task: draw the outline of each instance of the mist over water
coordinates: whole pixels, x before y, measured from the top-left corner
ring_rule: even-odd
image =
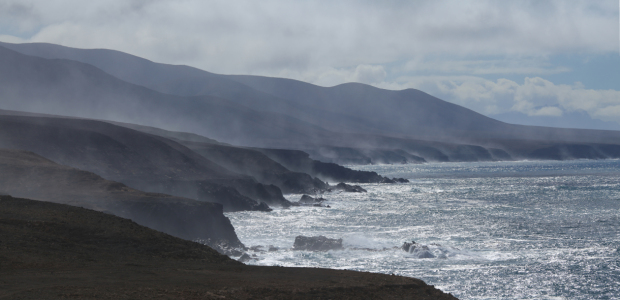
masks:
[[[412,182],[405,184],[363,184],[368,193],[330,193],[323,195],[332,208],[296,207],[265,212],[243,212],[227,213],[241,241],[248,246],[263,245],[280,247],[279,251],[251,252],[258,258],[248,264],[335,268],[394,274],[419,278],[462,299],[620,299],[620,160],[585,161],[547,162],[440,163],[436,164],[353,166],[357,169],[375,171],[384,176],[409,178]],[[290,251],[296,235],[341,237],[346,250],[322,252]],[[412,240],[425,245],[434,258],[421,258],[419,251],[409,253],[399,249],[403,242]],[[297,201],[301,195],[287,195],[288,200]]]

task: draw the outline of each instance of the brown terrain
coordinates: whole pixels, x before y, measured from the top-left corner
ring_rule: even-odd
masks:
[[[204,245],[180,239],[139,225],[129,220],[104,213],[63,204],[0,196],[0,299],[457,299],[413,278],[341,270],[248,266],[233,260]]]

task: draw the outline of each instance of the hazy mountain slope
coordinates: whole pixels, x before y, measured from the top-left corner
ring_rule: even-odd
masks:
[[[20,44],[0,43],[3,46],[25,54],[47,58],[63,58],[90,64],[125,81],[140,85],[164,93],[185,96],[212,95],[221,97],[254,110],[281,113],[335,131],[365,133],[411,134],[411,124],[425,128],[452,125],[464,125],[456,121],[463,118],[470,126],[473,122],[471,114],[475,114],[475,118],[484,117],[483,124],[476,127],[486,129],[490,125],[497,126],[501,123],[474,113],[464,108],[436,99],[428,100],[430,96],[418,91],[416,95],[398,96],[401,91],[386,91],[359,84],[349,84],[345,90],[342,86],[331,88],[324,88],[293,80],[252,76],[227,76],[210,73],[192,67],[161,64],[118,51],[102,49],[79,49],[44,43]],[[404,107],[410,103],[401,98],[414,98],[416,107]],[[389,120],[400,122],[399,127]],[[451,115],[437,115],[445,112]]]
[[[184,142],[184,144],[194,151],[217,162],[228,169],[251,176],[266,184],[272,184],[278,186],[285,193],[291,193],[306,194],[324,190],[328,187],[325,183],[303,172],[293,172],[263,154],[259,151],[252,149],[213,144],[200,143],[196,142]]]
[[[464,129],[480,131],[486,131],[493,127],[504,127],[503,123],[486,117],[460,106],[440,100],[420,91],[411,89],[399,91],[382,90],[371,86],[357,83],[349,83],[327,88],[289,79],[237,75],[228,77],[257,89],[289,100],[296,103],[303,103],[312,107],[321,107],[330,111],[362,118],[381,130],[414,136],[425,135],[417,131],[422,129],[429,130],[434,134],[438,134],[442,130]]]
[[[73,205],[110,213],[133,220],[139,224],[185,239],[197,239],[226,240],[237,246],[241,245],[230,222],[223,214],[222,205],[209,202],[204,202],[161,194],[147,193],[130,188],[120,183],[104,179],[93,173],[57,164],[31,152],[20,150],[0,149],[0,192],[19,197],[23,197]]]
[[[289,205],[277,187],[262,185],[250,177],[229,171],[178,143],[171,140],[99,121],[88,120],[1,115],[0,120],[0,147],[28,150],[62,164],[96,173],[107,179],[118,181],[139,189],[222,203],[226,210],[258,209],[256,200],[278,205]]]
[[[362,130],[369,132],[377,131],[362,119],[341,114],[337,114],[321,108],[313,108],[302,103],[293,103],[249,87],[220,75],[211,73],[188,66],[162,64],[153,62],[142,58],[118,51],[105,49],[79,49],[44,43],[14,44],[0,42],[0,46],[28,55],[51,59],[65,59],[81,62],[92,65],[124,81],[143,86],[162,93],[181,96],[192,96],[209,95],[224,98],[235,103],[254,110],[287,115],[306,122],[336,131],[355,132]]]
[[[0,47],[0,85],[1,109],[19,110],[29,112],[36,112],[133,123],[173,130],[197,133],[226,142],[233,142],[237,144],[252,144],[296,137],[297,140],[311,140],[333,137],[334,133],[285,115],[255,111],[221,98],[205,96],[187,98],[159,93],[140,86],[122,81],[90,65],[68,60],[51,60],[25,55]]]
[[[228,76],[215,74],[186,66],[159,64],[118,51],[101,49],[79,49],[50,44],[17,44],[1,43],[6,47],[28,54],[42,57],[71,59],[95,65],[124,80],[166,93],[189,96],[200,95],[216,95],[253,109],[269,111],[292,116],[305,122],[342,132],[375,133],[406,136],[448,142],[469,143],[482,139],[550,140],[559,142],[620,143],[620,133],[596,130],[569,130],[541,127],[511,125],[496,121],[467,109],[441,100],[417,90],[390,91],[359,84],[346,84],[329,88],[320,87],[290,79],[240,75]]]
[[[122,126],[172,139],[184,145],[207,158],[233,171],[251,176],[264,183],[276,185],[286,192],[295,193],[311,193],[326,188],[325,183],[308,175],[317,176],[333,181],[350,182],[385,182],[390,180],[371,172],[353,170],[331,163],[326,163],[310,159],[309,154],[298,150],[239,147],[221,143],[198,135],[181,132],[173,132],[161,129],[133,124],[115,123]],[[395,150],[398,154],[406,156],[407,159],[423,159],[402,151]],[[385,155],[381,150],[374,150],[368,154],[378,161],[377,155]],[[433,156],[429,151],[419,147],[425,155]],[[427,147],[440,153],[436,148]],[[326,151],[334,151],[332,147]],[[320,152],[325,148],[319,148]],[[371,159],[366,157],[369,163]],[[290,167],[284,167],[283,163]],[[402,160],[396,162],[401,164]],[[0,114],[4,113],[0,109]]]
[[[398,91],[384,90],[357,83],[349,83],[327,88],[289,79],[241,75],[227,77],[264,92],[296,102],[301,102],[345,114],[353,114],[366,120],[383,130],[391,130],[406,136],[443,141],[454,141],[462,143],[470,143],[481,140],[506,139],[539,140],[561,142],[605,143],[620,144],[620,131],[573,129],[528,126],[508,124],[487,117],[465,108],[439,99],[417,90],[410,89]]]
[[[388,91],[361,84],[346,84],[329,88],[320,87],[294,80],[253,76],[227,76],[214,74],[187,67],[158,64],[116,51],[75,49],[47,44],[9,45],[16,49],[47,57],[72,57],[95,63],[130,81],[181,95],[192,95],[198,93],[217,94],[223,97],[201,96],[190,98],[163,94],[119,80],[92,66],[64,60],[43,60],[30,56],[20,65],[32,71],[34,76],[14,76],[8,74],[21,74],[18,65],[5,64],[17,70],[5,68],[8,79],[1,79],[4,108],[49,112],[74,115],[133,123],[204,135],[229,143],[240,145],[305,150],[317,159],[342,163],[449,161],[473,161],[539,157],[530,155],[539,149],[553,147],[559,149],[584,144],[588,147],[601,148],[595,145],[620,145],[620,131],[573,130],[505,124],[415,90]],[[587,151],[570,151],[570,155],[560,157],[581,158],[595,157]],[[56,82],[49,78],[39,78],[47,71]],[[25,59],[11,52],[13,60]],[[528,148],[518,146],[527,141]],[[174,83],[166,88],[168,81]],[[10,81],[14,77],[22,79]]]
[[[346,146],[353,139],[350,135],[331,132],[310,124],[286,116],[252,110],[223,99],[204,96],[191,98],[186,98],[158,93],[143,87],[124,82],[92,66],[68,60],[51,60],[28,56],[0,47],[0,93],[2,97],[1,108],[126,122],[200,134],[228,142],[240,144],[278,148],[310,149],[322,145]],[[356,137],[352,142],[366,141],[365,137]],[[181,196],[194,197],[187,194]]]

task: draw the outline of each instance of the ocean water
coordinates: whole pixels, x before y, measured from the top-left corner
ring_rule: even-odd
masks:
[[[411,182],[404,184],[361,184],[369,193],[327,193],[323,195],[331,208],[297,207],[269,212],[245,212],[227,213],[241,241],[248,246],[278,246],[278,251],[251,251],[257,258],[248,264],[346,269],[417,277],[461,299],[620,299],[620,160],[572,161],[453,163],[433,163],[418,165],[390,165],[348,166],[355,169],[375,171],[384,176],[408,178]],[[290,250],[297,235],[315,236],[319,235],[343,239],[344,250],[316,252]],[[434,258],[420,258],[420,252],[407,253],[399,248],[406,240],[426,245]],[[288,200],[297,201],[301,195],[287,195]]]

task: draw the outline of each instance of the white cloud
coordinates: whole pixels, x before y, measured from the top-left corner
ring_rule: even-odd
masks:
[[[547,62],[541,58],[531,58],[514,57],[501,59],[471,60],[463,59],[459,60],[447,59],[425,59],[417,58],[409,61],[399,68],[400,71],[407,72],[432,72],[436,74],[447,73],[468,74],[477,75],[500,74],[536,74],[543,75],[563,73],[571,71],[570,68],[554,66]]]
[[[506,79],[500,79],[493,81],[479,77],[469,76],[419,76],[417,77],[402,77],[397,84],[389,83],[383,83],[378,86],[391,89],[416,88],[442,99],[464,106],[484,114],[497,114],[512,111],[517,111],[533,116],[561,116],[564,110],[569,112],[582,110],[587,112],[591,117],[607,121],[620,121],[620,91],[614,90],[601,90],[587,89],[579,81],[573,85],[555,84],[540,77],[526,78],[522,84]]]
[[[532,116],[554,116],[558,117],[563,115],[563,110],[557,107],[549,106],[551,107],[541,107],[543,108],[533,110],[531,113]]]
[[[0,6],[0,40],[14,42],[18,36],[28,42],[47,42],[83,48],[112,48],[161,62],[192,65],[212,72],[275,75],[283,73],[298,74],[298,78],[315,77],[327,70],[353,69],[360,65],[380,65],[397,61],[410,61],[417,57],[440,54],[464,56],[511,55],[518,57],[535,57],[567,52],[590,53],[606,53],[618,51],[618,2],[585,0],[567,1],[472,1],[329,1],[240,0],[236,1],[218,0],[209,1],[189,0],[180,1],[100,0],[89,1],[73,0],[5,0]],[[451,62],[452,67],[471,74],[549,72],[564,72],[562,68],[508,65],[496,62]],[[433,67],[451,68],[445,64]]]
[[[312,73],[308,72],[304,74],[302,80],[314,83],[315,84],[323,86],[332,86],[347,82],[357,82],[374,85],[381,84],[387,76],[387,73],[384,67],[380,65],[368,65],[362,64],[352,68],[342,68],[338,69],[334,68],[328,68]]]
[[[499,113],[514,110],[531,114],[557,115],[561,109],[567,111],[583,109],[595,118],[618,120],[620,113],[620,91],[588,89],[581,84],[567,85],[555,84],[536,76],[569,72],[568,68],[547,63],[549,56],[571,54],[598,55],[618,52],[618,2],[610,0],[493,1],[489,0],[354,1],[216,0],[209,1],[191,0],[92,0],[0,0],[0,41],[15,42],[46,42],[81,48],[105,48],[119,50],[159,62],[190,65],[212,72],[228,74],[249,74],[288,77],[326,86],[355,81],[390,89],[417,88],[442,98],[486,114]],[[481,77],[490,74],[522,74],[529,77],[522,84],[506,79],[488,80]],[[404,76],[423,72],[441,76]]]
[[[11,43],[23,43],[27,42],[27,41],[19,37],[8,35],[0,35],[0,41]]]

